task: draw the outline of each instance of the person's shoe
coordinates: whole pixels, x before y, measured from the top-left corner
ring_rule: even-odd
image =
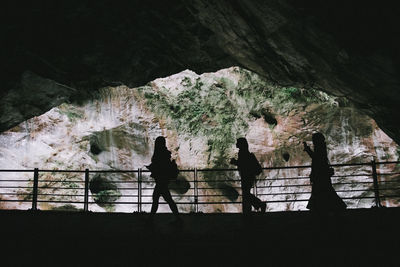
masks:
[[[260,209],[261,209],[261,213],[265,213],[266,209],[266,202],[262,202]]]

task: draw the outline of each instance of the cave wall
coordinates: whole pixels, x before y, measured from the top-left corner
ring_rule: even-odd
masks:
[[[372,119],[358,111],[345,99],[314,90],[306,90],[293,87],[279,87],[271,84],[261,76],[238,67],[232,67],[213,73],[199,74],[186,70],[168,77],[156,79],[145,86],[134,88],[123,86],[102,88],[96,98],[87,101],[81,105],[64,103],[39,116],[30,119],[0,134],[0,169],[32,169],[36,167],[49,170],[136,170],[149,164],[154,150],[154,140],[161,135],[166,137],[167,145],[180,170],[224,168],[231,168],[230,159],[237,156],[236,139],[244,136],[249,141],[249,148],[263,167],[302,166],[310,165],[311,159],[304,151],[303,141],[311,142],[312,133],[316,131],[323,133],[326,138],[329,161],[333,163],[366,163],[374,158],[378,161],[393,161],[399,158],[399,146],[380,129]],[[257,191],[268,204],[267,211],[275,211],[305,209],[306,202],[287,202],[291,200],[309,199],[309,168],[265,170],[257,179],[269,179],[259,182]],[[91,211],[107,211],[130,212],[138,209],[133,205],[120,204],[116,202],[131,202],[136,192],[137,175],[130,173],[101,173],[90,173],[89,200],[96,203],[89,206]],[[39,203],[39,209],[81,209],[84,174],[75,172],[41,172],[39,194],[55,193],[59,195],[39,195],[39,200],[52,201]],[[373,200],[371,186],[371,165],[335,167],[335,176],[332,180],[341,197],[352,197],[345,200],[350,208],[370,208]],[[238,172],[200,171],[197,177],[200,188],[215,188],[200,190],[200,201],[240,201]],[[29,209],[31,202],[8,202],[12,200],[27,200],[25,195],[14,195],[19,193],[28,194],[32,192],[32,173],[4,173],[0,191],[1,209]],[[169,183],[176,201],[193,202],[192,172],[180,172],[177,180]],[[393,175],[380,175],[380,189],[388,194],[386,187],[392,187],[389,195],[400,194],[393,183],[398,183],[400,165],[390,164],[378,166],[378,173],[393,173]],[[201,212],[240,212],[240,205],[223,203],[210,205],[201,205]],[[154,187],[154,180],[147,171],[142,175],[144,195],[141,201],[151,203],[151,191]],[[398,206],[397,198],[381,198],[385,206]],[[194,205],[178,205],[181,212],[195,211]],[[159,210],[163,212],[170,212],[168,205],[162,205]],[[150,212],[150,204],[144,204],[143,211]],[[363,200],[355,199],[361,196],[371,196]],[[65,206],[65,201],[79,202]],[[293,192],[293,185],[300,185]],[[271,195],[276,192],[289,194]]]
[[[282,86],[295,86],[321,90],[348,98],[361,110],[374,118],[380,127],[399,144],[400,132],[397,122],[400,112],[396,105],[400,99],[398,72],[399,66],[398,9],[389,3],[382,4],[375,1],[352,2],[344,1],[295,1],[291,0],[214,1],[197,0],[187,1],[104,1],[48,1],[25,3],[7,1],[2,4],[1,28],[2,46],[0,54],[1,66],[0,73],[1,89],[0,114],[15,113],[16,117],[4,119],[1,115],[0,130],[5,130],[32,116],[45,112],[57,104],[52,98],[65,98],[72,101],[90,98],[95,90],[103,86],[125,84],[132,87],[144,84],[157,77],[164,77],[188,68],[200,73],[234,65],[238,65],[253,71]],[[26,71],[48,80],[52,80],[71,89],[52,91],[46,101],[31,101],[20,88],[27,88]],[[29,85],[31,95],[37,95],[38,86]],[[19,105],[9,101],[9,94],[15,94]],[[28,102],[32,108],[22,108]]]

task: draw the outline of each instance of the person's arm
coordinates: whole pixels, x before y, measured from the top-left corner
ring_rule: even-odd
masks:
[[[307,142],[303,142],[304,148],[304,152],[305,150],[312,159],[313,156],[313,152],[310,147],[305,143]]]

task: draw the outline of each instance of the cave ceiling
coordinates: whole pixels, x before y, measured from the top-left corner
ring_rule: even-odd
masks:
[[[294,86],[322,90],[337,96],[345,96],[360,109],[375,119],[381,128],[398,143],[400,143],[399,111],[400,95],[399,85],[400,39],[398,8],[390,2],[367,1],[261,0],[242,1],[234,0],[208,1],[204,0],[134,1],[32,1],[28,2],[10,1],[2,2],[0,22],[1,54],[0,132],[8,129],[29,118],[43,113],[64,101],[85,99],[101,86],[125,84],[132,87],[142,85],[158,77],[164,77],[188,69],[201,73],[237,65],[251,70],[282,86]]]

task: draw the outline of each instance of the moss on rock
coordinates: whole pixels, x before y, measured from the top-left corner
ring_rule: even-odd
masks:
[[[115,202],[121,195],[115,183],[111,180],[106,178],[99,174],[97,174],[90,180],[89,184],[89,188],[91,192],[94,196],[94,201],[100,206],[110,211],[113,207],[113,202]]]

